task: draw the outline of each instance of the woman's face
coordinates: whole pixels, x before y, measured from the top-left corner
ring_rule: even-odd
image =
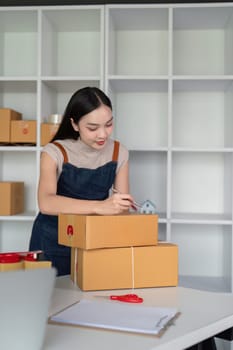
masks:
[[[86,144],[91,147],[95,149],[100,149],[104,147],[108,138],[109,138],[112,133],[113,129],[113,123],[112,110],[107,106],[102,104],[101,106],[89,113],[82,117],[78,123],[79,124],[75,124],[71,118],[71,122],[74,129],[79,132],[81,140]]]

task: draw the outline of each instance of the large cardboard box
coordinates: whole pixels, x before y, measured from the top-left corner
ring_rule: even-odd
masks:
[[[84,291],[99,290],[118,289],[139,288],[154,287],[177,286],[178,282],[178,249],[177,245],[166,243],[159,243],[155,246],[151,246],[122,248],[114,248],[90,250],[84,250],[76,248],[71,248],[71,279]]]
[[[0,108],[0,142],[6,143],[10,143],[10,139],[11,139],[10,135],[11,129],[11,121],[14,120],[19,120],[22,118],[22,114],[12,109],[6,108]]]
[[[24,183],[22,182],[0,182],[0,215],[12,215],[20,213],[24,211]]]
[[[130,213],[123,215],[102,216],[98,215],[83,215],[61,214],[59,215],[58,224],[59,224],[58,237],[59,244],[86,249],[91,249],[115,247],[123,247],[149,245],[156,245],[158,241],[158,215],[149,215],[137,213]]]
[[[11,137],[10,142],[13,143],[31,143],[35,144],[36,142],[36,121],[34,120],[13,120],[15,121],[11,121]]]
[[[57,131],[59,127],[59,124],[47,123],[42,123],[41,126],[41,137],[40,144],[43,146],[50,142],[53,137]]]

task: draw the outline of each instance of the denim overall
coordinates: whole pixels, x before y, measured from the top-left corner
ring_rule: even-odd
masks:
[[[64,162],[57,186],[57,194],[60,195],[77,199],[96,200],[105,200],[109,195],[109,191],[113,184],[115,179],[119,149],[119,142],[114,141],[114,148],[112,158],[108,163],[95,169],[79,168],[69,163],[66,151],[62,145],[56,142],[53,143],[61,150],[64,158]],[[58,216],[50,215],[39,213],[36,218],[32,229],[32,233],[29,247],[30,251],[37,250],[42,250],[44,253],[45,259],[51,261],[53,266],[57,268],[57,275],[65,275],[70,274],[70,248],[62,245],[58,245]]]

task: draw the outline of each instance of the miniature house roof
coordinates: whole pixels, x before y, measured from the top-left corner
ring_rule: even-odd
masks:
[[[152,201],[148,200],[147,200],[143,202],[141,208],[140,212],[143,213],[150,214],[154,214],[155,212],[156,207],[154,203]]]

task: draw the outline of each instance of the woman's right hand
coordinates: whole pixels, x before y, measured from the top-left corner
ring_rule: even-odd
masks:
[[[134,200],[130,194],[114,193],[109,197],[105,200],[97,202],[96,210],[96,214],[101,215],[111,215],[120,214],[129,210]]]

